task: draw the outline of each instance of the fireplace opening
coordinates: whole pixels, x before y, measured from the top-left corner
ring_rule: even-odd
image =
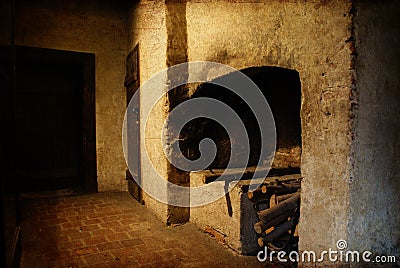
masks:
[[[268,102],[274,117],[277,137],[275,157],[268,176],[276,176],[300,173],[301,153],[301,122],[300,117],[301,95],[301,87],[298,71],[276,67],[252,67],[240,70],[245,74],[259,87]],[[222,125],[213,120],[205,118],[197,118],[186,124],[180,134],[181,138],[180,147],[181,152],[189,159],[196,160],[200,157],[199,142],[205,138],[210,138],[216,143],[217,153],[213,162],[209,165],[207,169],[225,169],[231,159],[234,167],[242,168],[239,163],[239,159],[248,158],[244,151],[236,155],[231,155],[231,142],[227,132]],[[260,132],[257,121],[249,106],[237,95],[228,89],[214,84],[211,82],[198,85],[190,98],[207,97],[224,102],[236,112],[244,124],[249,138],[250,146],[250,152],[247,167],[256,166],[259,161],[261,144]],[[241,144],[232,144],[233,146],[244,146]],[[227,74],[224,78],[232,74]]]

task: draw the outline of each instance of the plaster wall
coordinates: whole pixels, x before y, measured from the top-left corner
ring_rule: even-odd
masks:
[[[165,197],[167,194],[167,176],[168,162],[164,155],[161,139],[162,131],[162,127],[168,111],[167,101],[164,93],[166,89],[166,79],[163,83],[150,86],[140,92],[140,101],[141,109],[140,113],[141,151],[141,178],[145,186],[149,187],[159,194]],[[129,11],[128,34],[128,53],[139,43],[139,60],[140,84],[143,85],[153,76],[167,67],[166,59],[167,43],[166,15],[165,4],[161,1],[141,1],[132,6]],[[143,198],[146,206],[152,210],[164,223],[167,223],[168,217],[168,205],[161,203],[143,191]],[[153,182],[156,176],[160,176],[165,179],[165,183],[155,185]],[[153,99],[159,99],[156,103]],[[149,118],[145,117],[148,113]]]
[[[126,12],[124,8],[107,1],[25,1],[16,1],[15,20],[15,35],[16,45],[95,53],[95,77],[96,119],[96,142],[98,186],[98,191],[127,190],[125,178],[125,162],[122,151],[121,136],[122,125],[126,100],[123,82],[125,75],[125,59],[127,52],[126,23]]]
[[[186,2],[176,2],[170,1],[166,4],[150,1],[143,1],[136,5],[131,16],[131,30],[128,51],[139,41],[141,45],[141,80],[144,81],[161,69],[185,61],[213,61],[226,64],[239,69],[257,66],[276,66],[299,71],[302,95],[301,115],[302,127],[302,155],[301,159],[302,185],[301,216],[299,228],[300,251],[311,250],[318,252],[336,247],[338,239],[348,239],[350,249],[373,249],[379,252],[391,252],[398,255],[398,216],[390,212],[398,212],[398,161],[399,149],[395,142],[399,135],[397,115],[399,97],[396,89],[400,86],[396,77],[398,70],[397,58],[398,26],[395,22],[395,10],[399,9],[393,1],[388,1],[384,4],[354,4],[350,1],[199,1],[191,0]],[[142,133],[146,133],[145,147],[157,160],[157,167],[168,180],[185,184],[170,167],[156,142],[161,142],[158,130],[171,106],[168,98],[161,100],[154,109],[155,117],[142,127]],[[148,198],[148,205],[163,219],[168,218],[171,213],[181,213]],[[152,178],[149,164],[142,164],[142,178],[148,181]],[[149,98],[144,94],[141,99],[143,109],[148,109],[146,102]]]
[[[357,77],[355,88],[357,95],[357,100],[354,111],[355,118],[354,125],[353,167],[352,171],[354,175],[350,185],[350,203],[349,240],[352,248],[360,251],[369,250],[377,254],[400,256],[400,217],[399,213],[400,209],[400,147],[399,143],[400,133],[400,83],[399,79],[400,67],[399,61],[400,55],[400,24],[398,18],[400,4],[395,1],[384,1],[380,2],[366,1],[361,1],[355,5],[357,12],[355,19],[355,26],[357,57],[356,65]]]
[[[223,63],[239,69],[255,66],[277,66],[297,70],[300,76],[302,93],[301,119],[302,123],[302,158],[301,171],[304,178],[302,182],[301,219],[299,228],[300,250],[311,250],[320,251],[336,247],[336,240],[347,238],[347,227],[349,204],[349,173],[351,89],[353,73],[351,62],[352,45],[351,38],[351,3],[347,1],[306,1],[234,1],[188,1],[187,6],[188,56],[189,61],[204,60]]]

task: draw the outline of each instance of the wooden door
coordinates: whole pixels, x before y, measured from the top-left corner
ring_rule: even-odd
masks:
[[[128,160],[130,171],[126,169],[126,178],[128,181],[128,188],[131,195],[139,202],[143,204],[141,188],[137,182],[141,182],[140,165],[140,96],[134,99],[135,103],[131,104],[133,111],[127,119],[128,143]],[[140,85],[139,80],[139,54],[138,45],[127,55],[126,66],[126,72],[125,85],[127,93],[127,107],[133,96],[137,91]]]

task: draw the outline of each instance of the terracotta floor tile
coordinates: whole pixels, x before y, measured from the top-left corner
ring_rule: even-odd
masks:
[[[159,267],[268,267],[267,264],[260,264],[255,257],[239,256],[196,228],[190,223],[174,227],[167,227],[153,214],[143,206],[139,205],[127,192],[114,193],[116,192],[52,198],[28,199],[23,199],[22,244],[23,249],[20,267]]]

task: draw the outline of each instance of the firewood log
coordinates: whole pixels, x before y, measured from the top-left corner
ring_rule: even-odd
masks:
[[[251,201],[254,198],[260,199],[264,199],[271,196],[271,195],[275,194],[279,195],[290,194],[297,192],[300,188],[300,183],[287,183],[289,184],[271,185],[264,185],[261,187],[253,191],[249,191],[248,193],[248,197]]]
[[[300,188],[300,183],[287,183],[289,184],[270,185],[267,186],[267,192],[271,194],[281,195],[285,194],[289,194],[297,192]]]
[[[258,234],[262,234],[263,232],[271,227],[281,224],[288,220],[289,217],[294,215],[295,208],[284,212],[276,217],[267,222],[260,221],[254,224],[254,229]]]
[[[292,210],[293,210],[299,205],[300,197],[300,192],[296,192],[293,196],[277,205],[267,209],[257,212],[258,214],[259,219],[264,223],[266,223],[287,211]]]
[[[248,193],[248,197],[250,200],[254,198],[254,197],[258,197],[259,198],[260,196],[264,196],[267,192],[267,187],[268,186],[264,185],[262,187],[257,189],[254,191],[249,191]]]
[[[275,198],[275,200],[277,204],[282,202],[288,199],[294,195],[294,193],[292,194],[276,195]]]
[[[293,217],[288,221],[287,221],[275,228],[274,229],[273,231],[263,236],[258,239],[258,243],[260,246],[261,247],[265,246],[267,243],[275,240],[290,230],[294,227],[294,219]]]

